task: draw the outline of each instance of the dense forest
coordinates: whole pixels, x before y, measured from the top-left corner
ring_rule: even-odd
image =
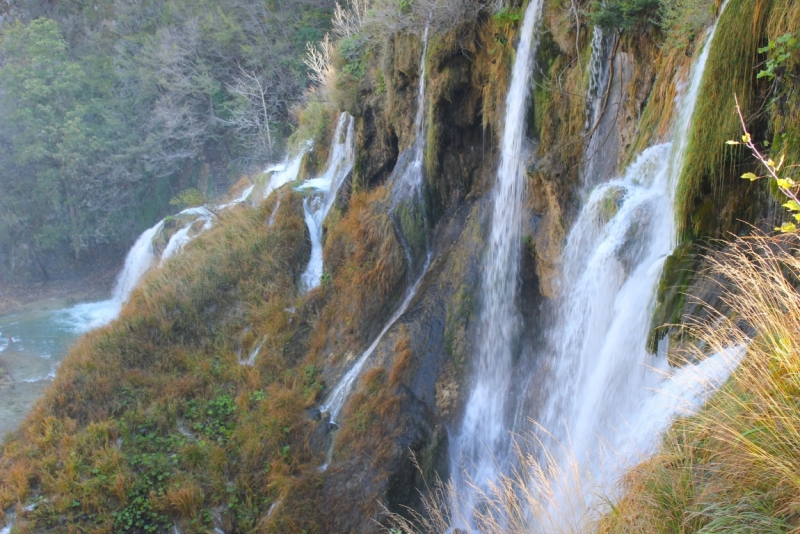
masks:
[[[0,181],[0,254],[5,278],[47,279],[50,270],[68,270],[104,244],[127,248],[139,232],[167,213],[170,199],[191,186],[210,198],[225,192],[236,175],[280,158],[295,121],[292,110],[302,101],[309,82],[304,61],[308,42],[319,42],[330,23],[334,3],[323,1],[266,2],[255,0],[227,2],[102,0],[98,2],[8,2],[2,35],[0,126],[3,177]]]
[[[267,0],[37,1],[5,5],[0,35],[0,277],[20,283],[50,279],[49,286],[115,249],[118,280],[108,300],[0,309],[0,461],[0,534],[317,532],[484,533],[563,532],[713,534],[800,531],[800,2],[783,0]],[[34,339],[51,335],[63,340],[32,349]]]

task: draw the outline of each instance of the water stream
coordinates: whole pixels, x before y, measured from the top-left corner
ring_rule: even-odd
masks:
[[[409,283],[413,284],[416,274],[420,272],[420,266],[425,262],[430,250],[429,222],[424,195],[424,185],[425,179],[423,159],[426,139],[425,130],[425,90],[426,62],[429,28],[427,23],[422,38],[423,49],[420,58],[417,104],[414,126],[414,137],[411,145],[400,154],[388,182],[391,188],[391,206],[389,213],[397,238],[403,249],[407,262]]]
[[[323,273],[323,255],[322,238],[324,220],[335,201],[339,189],[353,168],[355,152],[354,118],[343,111],[339,117],[325,172],[321,176],[305,181],[296,189],[310,191],[303,202],[306,225],[309,231],[312,247],[309,263],[301,276],[302,292],[307,292],[320,285]]]
[[[506,404],[512,369],[512,344],[517,335],[520,323],[517,302],[522,220],[525,190],[524,157],[523,144],[531,74],[537,44],[536,31],[542,8],[542,0],[531,0],[525,12],[507,97],[499,167],[496,182],[492,192],[493,208],[490,233],[484,255],[480,314],[477,335],[478,344],[471,392],[466,405],[462,427],[451,448],[452,476],[459,501],[452,503],[459,516],[471,522],[471,510],[479,503],[476,488],[486,492],[488,486],[507,465],[508,431]]]
[[[657,285],[664,261],[676,243],[674,195],[683,166],[692,117],[716,25],[710,31],[679,98],[672,143],[659,144],[642,152],[622,177],[607,181],[593,190],[567,238],[560,294],[547,317],[540,318],[546,326],[544,347],[538,348],[539,358],[548,360],[550,371],[544,384],[528,384],[527,398],[537,394],[545,400],[538,410],[539,439],[556,458],[562,473],[572,472],[572,461],[596,487],[607,489],[626,467],[646,453],[676,414],[698,407],[711,391],[720,385],[738,363],[742,350],[733,350],[674,372],[664,358],[647,355],[646,341]],[[541,8],[535,0],[527,7],[507,101],[498,177],[493,192],[494,209],[482,280],[482,302],[474,378],[461,429],[451,448],[452,473],[456,496],[452,505],[456,522],[473,528],[473,514],[500,473],[508,473],[513,461],[509,431],[521,431],[509,421],[507,398],[512,382],[512,350],[519,337],[517,292],[522,204],[524,200],[523,134],[536,22]],[[601,125],[601,86],[610,79],[609,59],[610,41],[598,31],[594,44],[589,120]],[[559,499],[588,499],[591,491],[559,482],[565,488]],[[595,164],[584,167],[584,180],[589,186],[599,181]],[[591,136],[585,150],[603,154],[600,140]],[[531,406],[524,399],[516,408]]]
[[[582,490],[560,480],[563,489],[559,499],[573,499],[578,495],[587,503],[599,488],[608,496],[612,485],[625,469],[653,450],[658,436],[675,416],[698,407],[706,397],[726,379],[741,357],[741,349],[715,355],[703,362],[676,371],[669,368],[666,357],[647,354],[646,343],[659,278],[666,258],[676,245],[674,195],[683,167],[692,118],[716,26],[711,28],[676,104],[678,114],[670,143],[655,145],[642,152],[622,176],[595,187],[569,234],[564,253],[562,291],[555,305],[553,325],[546,333],[545,354],[552,370],[547,379],[545,405],[537,418],[543,429],[539,437],[556,457],[562,472],[580,471]]]
[[[330,423],[335,424],[357,380],[369,359],[387,332],[406,311],[417,293],[418,286],[427,272],[432,256],[427,236],[427,223],[423,195],[424,178],[423,169],[424,138],[425,84],[425,68],[428,39],[428,26],[426,26],[423,36],[423,48],[420,60],[420,75],[418,87],[417,110],[415,120],[415,137],[410,148],[401,154],[388,181],[392,188],[392,204],[390,212],[396,235],[405,253],[411,282],[401,303],[368,348],[359,356],[355,363],[340,379],[334,386],[320,407],[320,411],[327,412],[330,416]],[[399,217],[404,217],[404,222],[419,223],[421,217],[424,236],[424,259],[419,270],[415,270],[415,252],[405,233]],[[324,471],[331,459],[334,444],[332,439],[324,465],[320,469]],[[420,273],[414,278],[414,272]]]

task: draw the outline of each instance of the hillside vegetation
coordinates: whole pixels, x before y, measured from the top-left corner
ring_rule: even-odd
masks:
[[[448,494],[433,481],[449,477],[448,434],[462,415],[480,301],[478,291],[508,78],[512,68],[523,6],[472,0],[374,1],[332,5],[321,0],[268,0],[25,3],[3,27],[0,74],[0,261],[26,254],[44,277],[50,256],[66,254],[76,262],[100,243],[125,242],[164,211],[170,198],[209,194],[229,171],[249,170],[311,141],[299,178],[319,176],[327,160],[333,117],[346,110],[355,117],[356,159],[324,224],[324,272],[320,286],[302,295],[299,280],[312,251],[304,219],[304,193],[287,184],[254,208],[237,205],[214,216],[213,227],[144,278],[115,322],[85,335],[71,350],[51,387],[17,431],[0,444],[0,525],[13,523],[13,532],[338,532],[382,530],[387,524],[409,532],[449,532]],[[797,236],[742,238],[756,227],[770,231],[788,216],[765,184],[738,178],[758,165],[747,151],[724,142],[740,136],[731,89],[740,93],[746,123],[766,153],[798,162],[798,49],[778,55],[758,50],[800,27],[800,7],[790,0],[731,0],[720,20],[698,106],[677,206],[681,245],[665,264],[652,323],[651,350],[668,335],[676,366],[731,347],[747,347],[743,365],[700,414],[674,422],[655,456],[633,469],[620,483],[623,496],[575,528],[605,532],[782,532],[800,528],[800,358],[800,269]],[[703,33],[722,7],[718,0],[547,0],[526,134],[530,138],[520,291],[522,345],[542,342],[538,313],[557,292],[565,234],[584,198],[581,182],[593,24],[613,36],[619,97],[614,164],[618,169],[645,147],[665,139],[674,118],[674,103]],[[531,484],[548,478],[547,467],[532,459],[486,512],[489,532],[528,531],[532,512],[551,512]],[[414,143],[417,92],[423,67],[427,72],[424,117],[424,216],[397,215],[392,172]],[[414,258],[424,248],[434,255],[406,314],[388,328],[335,425],[319,404],[356,358],[374,341],[416,276]],[[420,66],[425,28],[430,38]]]
[[[129,246],[137,234],[167,213],[169,200],[187,187],[196,187],[209,196],[226,192],[230,175],[281,157],[293,120],[290,109],[301,101],[307,86],[306,43],[318,41],[329,26],[334,2],[323,0],[264,2],[258,0],[194,1],[172,0],[124,1],[101,0],[97,2],[21,2],[7,8],[2,31],[0,81],[0,167],[4,168],[0,185],[0,269],[5,279],[45,279],[55,271],[74,269],[88,252],[107,244]]]

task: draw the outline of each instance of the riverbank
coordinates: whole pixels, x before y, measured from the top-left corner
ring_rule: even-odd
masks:
[[[92,265],[73,275],[55,278],[48,281],[25,283],[8,283],[0,280],[0,316],[32,310],[63,308],[79,302],[90,302],[108,298],[125,258],[125,251],[109,253],[93,259]]]

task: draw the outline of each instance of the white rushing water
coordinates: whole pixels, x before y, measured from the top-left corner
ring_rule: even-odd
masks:
[[[423,180],[425,78],[425,68],[428,39],[428,24],[426,26],[423,36],[423,49],[420,59],[420,76],[418,86],[417,109],[415,120],[415,138],[410,148],[402,153],[388,181],[392,186],[393,205],[390,211],[396,234],[406,254],[409,272],[413,271],[413,253],[410,245],[406,240],[399,225],[392,216],[402,201],[407,210],[416,210],[424,216],[424,211],[422,195]],[[386,333],[406,311],[416,294],[419,285],[427,271],[432,258],[430,249],[426,240],[426,250],[425,259],[417,277],[409,286],[402,302],[385,324],[383,328],[367,349],[359,356],[354,364],[338,381],[320,407],[321,411],[329,413],[331,423],[335,424],[343,407],[364,367]],[[325,463],[320,470],[325,470],[332,455],[333,443],[331,443]]]
[[[257,193],[255,185],[247,187],[229,201],[213,207],[188,208],[173,216],[178,229],[172,234],[160,256],[152,243],[166,232],[167,219],[160,221],[140,235],[127,254],[122,270],[118,273],[111,297],[106,300],[67,306],[65,302],[47,301],[34,304],[16,313],[0,317],[0,350],[3,366],[14,389],[14,395],[0,393],[0,436],[17,426],[33,403],[42,393],[55,376],[57,368],[72,343],[83,333],[106,324],[118,316],[125,302],[149,270],[176,254],[192,239],[212,226],[215,213],[255,198],[254,203],[258,203],[272,191],[297,178],[302,157],[308,149],[308,143],[301,146],[298,154],[279,165],[269,168],[266,182],[261,181],[262,187]],[[251,365],[258,353],[257,349],[244,364]]]
[[[420,59],[419,76],[417,98],[417,107],[414,125],[415,137],[410,147],[401,153],[389,179],[392,189],[393,206],[396,207],[400,201],[407,200],[418,201],[421,196],[424,176],[423,169],[423,163],[425,139],[425,90],[426,60],[429,29],[427,23],[422,38],[423,48]]]
[[[580,173],[585,193],[593,186],[611,177],[615,170],[619,152],[618,129],[618,118],[623,80],[614,79],[622,77],[622,63],[621,58],[612,58],[616,32],[605,32],[599,27],[594,27],[591,47],[592,51],[589,68],[589,83],[586,100],[586,120],[585,127],[588,137],[585,142],[585,161]]]
[[[408,277],[410,284],[418,272],[418,269],[430,250],[429,235],[429,225],[424,194],[424,175],[425,121],[425,90],[426,62],[429,28],[427,23],[422,38],[423,49],[420,58],[417,104],[414,126],[415,135],[411,145],[400,154],[388,182],[391,188],[392,205],[388,213],[393,224],[396,236],[404,251],[408,267]]]
[[[320,285],[323,273],[323,259],[322,236],[324,220],[335,201],[339,188],[353,168],[355,151],[354,118],[344,111],[339,117],[325,171],[321,176],[304,181],[297,189],[310,191],[303,204],[306,224],[309,230],[312,247],[311,255],[308,265],[301,277],[301,288],[304,293]]]
[[[142,233],[127,254],[123,268],[117,276],[117,280],[110,299],[104,301],[78,304],[66,310],[68,319],[78,331],[87,331],[107,324],[119,315],[124,303],[146,273],[156,264],[162,263],[177,253],[195,237],[212,226],[215,211],[226,209],[245,201],[254,189],[252,185],[243,191],[238,197],[229,202],[214,207],[213,211],[203,206],[185,209],[172,217],[185,220],[184,226],[177,230],[170,238],[159,258],[156,254],[153,245],[153,238],[163,230],[166,219],[161,220],[152,227]],[[199,219],[205,223],[196,231],[192,233],[195,224]]]
[[[531,0],[525,12],[507,97],[499,167],[496,182],[492,192],[493,204],[491,227],[483,262],[482,301],[477,335],[478,345],[471,393],[467,402],[461,431],[453,441],[451,452],[453,477],[459,501],[452,504],[465,521],[471,521],[471,511],[477,504],[476,487],[484,491],[506,464],[508,436],[505,413],[512,368],[512,343],[517,335],[519,324],[517,300],[522,218],[525,188],[523,141],[533,59],[537,45],[536,34],[542,6],[542,0]]]
[[[153,239],[157,233],[161,231],[164,221],[162,220],[141,234],[129,251],[126,257],[123,268],[117,276],[117,280],[110,299],[91,303],[82,303],[67,309],[67,318],[78,331],[87,331],[106,324],[115,318],[120,312],[124,303],[144,275],[154,264],[156,260],[152,244]]]
[[[286,184],[296,180],[298,176],[304,155],[310,150],[312,143],[307,142],[300,145],[299,149],[295,155],[288,154],[283,162],[269,167],[264,170],[264,174],[270,174],[269,179],[263,187],[258,190],[258,196],[262,201],[267,199],[271,193]]]
[[[404,299],[372,343],[359,357],[356,362],[343,376],[334,387],[321,406],[321,411],[330,413],[331,422],[335,423],[351,391],[356,380],[360,375],[367,361],[387,332],[405,312],[416,294],[417,289],[425,274],[430,263],[431,255],[428,255],[420,276],[407,290]]]
[[[586,501],[600,488],[607,495],[614,481],[634,462],[653,450],[660,434],[674,417],[699,406],[727,377],[742,356],[741,348],[714,356],[701,363],[671,371],[664,356],[649,356],[645,347],[662,265],[676,245],[674,194],[683,168],[692,118],[716,26],[711,29],[676,104],[678,115],[672,136],[673,142],[653,146],[642,152],[621,177],[600,185],[593,191],[568,236],[564,254],[562,290],[556,305],[556,317],[545,336],[551,365],[545,405],[538,419],[545,431],[540,436],[549,447],[566,449],[557,457],[563,473],[571,470],[567,463],[576,463],[586,485],[580,490],[560,481],[563,501],[579,496]]]

